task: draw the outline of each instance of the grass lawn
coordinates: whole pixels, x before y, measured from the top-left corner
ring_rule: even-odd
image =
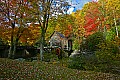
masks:
[[[88,71],[82,71],[74,69],[70,69],[66,67],[50,64],[49,64],[45,62],[32,62],[18,61],[4,58],[0,58],[0,80],[120,80],[120,75],[111,74],[107,73],[96,72]]]

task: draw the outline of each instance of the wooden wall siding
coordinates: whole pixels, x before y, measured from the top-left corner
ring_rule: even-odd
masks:
[[[64,49],[66,45],[66,48],[68,48],[68,42],[67,38],[65,38],[63,34],[56,32],[54,32],[53,36],[52,34],[50,41],[49,39],[50,45],[51,47],[55,45],[52,45],[58,43],[58,45],[56,46],[62,47],[60,48]]]

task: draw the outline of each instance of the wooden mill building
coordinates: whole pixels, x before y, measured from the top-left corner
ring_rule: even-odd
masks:
[[[49,44],[50,42],[50,47],[54,48],[55,47],[60,47],[61,49],[71,51],[72,49],[72,39],[70,37],[66,37],[62,34],[59,32],[54,31],[52,35],[50,37]]]

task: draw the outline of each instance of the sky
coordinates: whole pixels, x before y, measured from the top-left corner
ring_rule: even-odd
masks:
[[[73,12],[74,12],[79,9],[83,9],[82,8],[84,5],[85,4],[88,2],[92,1],[94,0],[68,0],[68,2],[72,5],[69,9],[67,13],[70,14]]]

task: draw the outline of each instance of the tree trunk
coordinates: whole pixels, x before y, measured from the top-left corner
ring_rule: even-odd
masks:
[[[119,37],[118,29],[115,17],[114,18],[114,22],[116,30],[116,36]]]
[[[16,47],[18,43],[19,39],[21,35],[19,37],[19,31],[18,31],[16,39],[14,41],[14,36],[13,35],[14,33],[15,23],[12,23],[12,28],[11,39],[11,43],[9,51],[8,58],[10,58],[14,59],[16,51]]]
[[[16,50],[19,39],[18,37],[17,37],[14,43],[13,54],[13,58],[15,58]]]
[[[106,41],[107,30],[105,24],[104,27],[104,38]]]
[[[14,28],[12,28],[11,38],[11,42],[8,55],[8,58],[12,58],[13,50],[13,48],[14,44],[13,46],[14,41],[13,43],[13,38]]]
[[[45,38],[45,34],[43,30],[41,36],[41,37],[40,41],[41,39],[40,44],[40,59],[42,62],[43,58],[44,48],[44,44],[45,40],[44,42]]]
[[[13,60],[15,58],[16,48],[16,41],[14,44],[13,52],[12,56],[13,54]]]
[[[40,59],[42,62],[43,58],[43,37],[41,37],[40,49]]]
[[[114,18],[114,22],[116,29],[116,34],[118,38],[119,36],[118,29],[116,20],[115,15],[116,17],[115,12],[113,9]]]
[[[12,58],[13,49],[13,45],[10,45],[8,56],[8,58]]]
[[[118,26],[116,26],[116,33],[117,37],[119,37],[118,28]]]

